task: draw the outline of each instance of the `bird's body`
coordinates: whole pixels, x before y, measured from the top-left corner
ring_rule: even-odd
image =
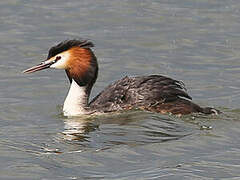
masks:
[[[164,76],[158,75],[151,75],[147,76],[131,77],[126,77],[122,79],[117,81],[106,88],[97,96],[91,101],[89,105],[91,109],[100,110],[106,112],[122,110],[135,109],[135,108],[155,112],[165,113],[182,114],[188,114],[194,112],[202,112],[205,110],[194,103],[190,102],[191,97],[186,93],[185,88],[183,83]]]
[[[41,70],[47,68],[65,69],[67,75],[71,84],[68,94],[64,103],[63,111],[65,116],[76,116],[84,114],[91,114],[97,112],[110,112],[134,109],[140,109],[153,112],[166,113],[170,113],[180,115],[197,112],[208,114],[216,114],[218,111],[212,108],[203,108],[191,101],[191,97],[187,93],[183,82],[179,81],[160,75],[154,75],[134,77],[125,77],[115,82],[107,87],[90,102],[88,102],[92,87],[97,78],[98,70],[98,65],[97,60],[90,47],[94,47],[92,43],[86,40],[67,40],[55,46],[50,49],[47,60],[40,64],[24,71],[25,73],[29,73]]]

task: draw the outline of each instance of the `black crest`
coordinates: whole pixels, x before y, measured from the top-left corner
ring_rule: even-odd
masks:
[[[88,40],[80,39],[75,39],[71,40],[66,40],[58,44],[57,45],[50,48],[47,59],[49,59],[60,53],[70,49],[70,48],[78,46],[79,47],[83,48],[87,48],[94,47],[94,44]]]

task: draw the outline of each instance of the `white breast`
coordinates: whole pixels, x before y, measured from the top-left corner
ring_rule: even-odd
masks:
[[[69,90],[68,94],[65,100],[63,108],[63,112],[65,116],[75,116],[85,114],[87,113],[85,109],[87,105],[87,100],[86,88],[84,87],[79,86],[73,79],[72,81],[71,86]]]

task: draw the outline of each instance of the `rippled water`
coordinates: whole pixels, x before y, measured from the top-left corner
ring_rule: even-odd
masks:
[[[98,1],[94,0],[82,1],[73,0],[69,1],[58,0],[46,1],[5,0],[0,2],[0,102],[0,179],[7,179],[165,179],[238,179],[240,166],[240,124],[239,120],[240,116],[240,63],[239,59],[240,31],[240,2],[236,0],[227,1],[221,0],[202,1],[188,0],[114,1],[106,0]],[[204,106],[214,106],[225,113],[218,116],[191,115],[182,117],[169,116],[145,112],[137,111],[88,117],[82,117],[69,119],[61,115],[62,105],[68,89],[68,81],[63,71],[53,70],[45,71],[25,76],[21,71],[44,60],[49,47],[63,40],[76,37],[83,37],[93,40],[96,46],[94,50],[98,58],[100,69],[99,77],[92,93],[92,98],[111,82],[127,75],[162,74],[184,81],[194,101]]]

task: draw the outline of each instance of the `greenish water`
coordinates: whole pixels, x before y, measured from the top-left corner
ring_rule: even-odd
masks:
[[[111,1],[107,0],[69,1],[40,1],[9,0],[0,2],[0,111],[0,179],[65,179],[188,179],[240,179],[239,171],[240,165],[240,120],[240,67],[239,55],[240,39],[240,3],[236,0],[227,1],[221,0],[203,1],[186,0],[152,1]],[[61,108],[68,89],[69,83],[63,71],[53,70],[45,71],[25,76],[21,71],[44,60],[50,47],[60,41],[75,37],[81,37],[91,39],[95,44],[94,51],[97,55],[100,68],[98,80],[92,92],[93,97],[110,83],[127,75],[162,74],[184,81],[194,101],[204,106],[213,106],[225,112],[218,116],[206,116],[200,115],[177,117],[138,111],[115,114],[67,119],[61,115]]]

